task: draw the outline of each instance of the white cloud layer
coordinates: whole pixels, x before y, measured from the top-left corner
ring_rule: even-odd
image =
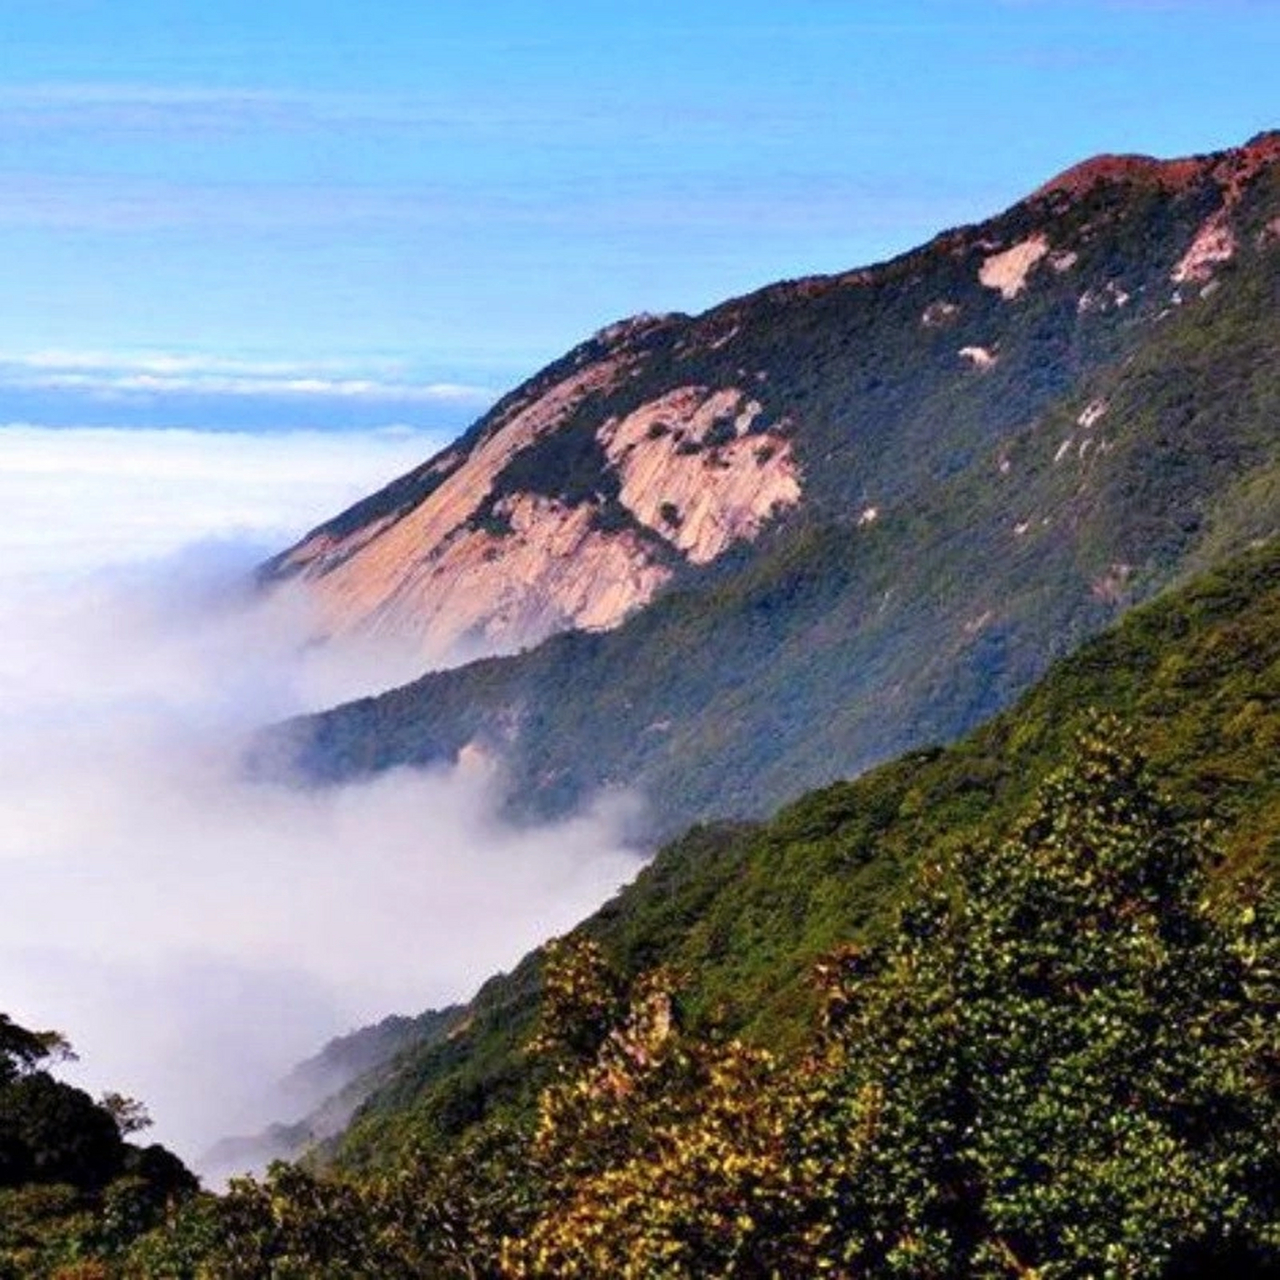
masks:
[[[90,568],[165,555],[197,540],[233,537],[276,549],[431,455],[445,443],[443,435],[407,429],[364,432],[215,433],[184,430],[51,429],[21,423],[0,428],[0,579]]]
[[[156,1136],[193,1158],[217,1137],[275,1118],[256,1109],[276,1079],[330,1036],[397,1010],[410,1012],[466,996],[486,976],[584,915],[638,867],[621,834],[630,813],[620,798],[550,829],[513,829],[495,817],[495,781],[483,767],[400,773],[330,790],[304,790],[252,781],[240,769],[243,748],[254,727],[377,681],[367,657],[305,647],[305,604],[290,596],[262,602],[244,594],[244,574],[258,551],[227,543],[153,560],[143,569],[100,571],[125,548],[155,552],[249,512],[243,526],[257,531],[273,485],[280,519],[299,480],[316,494],[354,460],[352,444],[305,437],[191,440],[153,433],[58,433],[12,428],[0,432],[0,501],[46,512],[25,532],[6,519],[0,540],[0,896],[6,907],[0,946],[0,1006],[23,1021],[64,1030],[82,1053],[84,1081],[95,1090],[118,1088],[145,1099],[157,1122]],[[173,487],[207,494],[198,520],[184,516]],[[63,502],[65,529],[47,524],[49,502]]]

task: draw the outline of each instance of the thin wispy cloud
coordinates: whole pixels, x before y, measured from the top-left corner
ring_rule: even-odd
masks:
[[[0,87],[0,130],[35,134],[56,129],[119,135],[230,136],[267,130],[288,134],[338,126],[421,131],[439,129],[482,129],[496,124],[484,112],[447,107],[422,98],[382,94],[287,90],[270,87],[212,87],[189,85],[105,82],[43,82]]]
[[[0,189],[0,226],[51,231],[119,232],[132,234],[201,229],[223,236],[237,232],[272,233],[362,229],[447,226],[476,211],[476,197],[485,195],[425,182],[412,186],[334,181],[285,182],[265,178],[250,182],[201,177],[182,180],[126,174],[67,174],[51,171],[30,170],[7,173]]]
[[[1091,6],[1082,6],[1075,0],[998,0],[1001,7],[1032,12],[1036,10],[1057,10],[1067,13],[1080,13],[1088,8],[1118,11],[1131,11],[1137,14],[1181,11],[1200,14],[1210,18],[1227,17],[1274,9],[1274,0],[1094,0]]]
[[[196,133],[233,133],[274,128],[284,132],[339,126],[406,131],[417,135],[512,142],[538,139],[579,146],[616,135],[620,127],[615,102],[604,103],[589,91],[566,85],[554,100],[545,91],[489,96],[478,94],[465,101],[443,95],[287,89],[247,86],[229,88],[117,82],[43,82],[0,86],[0,130],[80,129],[105,132]],[[693,93],[677,112],[684,127],[699,130],[735,129],[768,121],[800,125],[812,111],[742,104],[729,111]],[[648,99],[645,104],[654,117],[655,131],[666,121],[667,104]]]
[[[292,377],[330,374],[350,369],[349,364],[335,360],[251,359],[199,353],[86,351],[57,349],[45,349],[22,353],[0,352],[0,364],[22,365],[35,369],[69,369],[128,371],[161,375],[192,373],[213,373],[255,376],[279,376]],[[385,373],[404,372],[404,362],[400,360],[363,361],[362,367],[378,369]]]
[[[496,398],[489,388],[452,382],[420,382],[406,379],[404,366],[393,362],[355,369],[338,362],[304,362],[240,360],[198,355],[155,353],[137,355],[94,352],[42,351],[26,354],[0,354],[0,389],[6,387],[28,391],[57,390],[112,397],[182,395],[246,397],[318,398],[383,402],[430,404],[480,408]]]
[[[1189,13],[1198,13],[1212,19],[1262,12],[1275,9],[1273,0],[1101,0],[1103,7],[1118,10],[1131,10],[1137,12],[1185,11]]]
[[[30,389],[73,390],[106,394],[138,393],[150,395],[170,393],[243,396],[316,396],[361,399],[482,404],[492,397],[485,389],[445,383],[420,385],[377,382],[367,379],[276,378],[232,377],[221,375],[102,374],[67,371],[7,378],[9,385]],[[6,380],[0,370],[0,381]]]

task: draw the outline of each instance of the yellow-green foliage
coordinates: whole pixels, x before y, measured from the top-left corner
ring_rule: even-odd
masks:
[[[521,1277],[852,1275],[916,1277],[1250,1275],[1280,1264],[1277,968],[1280,964],[1274,897],[1214,917],[1207,907],[1203,832],[1180,824],[1114,728],[1089,734],[1071,766],[1051,777],[1013,839],[928,864],[894,935],[879,948],[843,951],[824,966],[826,1026],[805,1064],[784,1072],[763,1052],[684,1038],[655,1010],[671,1000],[665,986],[646,987],[592,1062],[543,1091],[533,1152],[545,1186],[542,1215],[502,1253],[506,1272]]]

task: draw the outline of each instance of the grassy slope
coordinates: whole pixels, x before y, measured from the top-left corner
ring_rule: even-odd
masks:
[[[686,1014],[781,1049],[801,1039],[812,1012],[811,964],[824,950],[882,928],[912,865],[942,843],[978,839],[1001,831],[1044,775],[1060,762],[1091,708],[1106,708],[1130,724],[1167,784],[1192,813],[1214,820],[1225,848],[1220,882],[1275,873],[1280,866],[1280,543],[1272,542],[1130,614],[1122,623],[1059,664],[1018,705],[950,748],[918,751],[861,777],[813,792],[762,824],[698,827],[664,849],[635,882],[583,925],[633,972],[665,962],[684,974]],[[447,1140],[490,1107],[526,1101],[535,1082],[517,1047],[529,1031],[537,998],[537,954],[486,986],[449,1039],[401,1055],[346,1135],[339,1158],[356,1165],[380,1162],[402,1143]]]

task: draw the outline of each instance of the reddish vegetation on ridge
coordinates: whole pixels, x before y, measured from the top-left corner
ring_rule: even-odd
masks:
[[[1100,154],[1070,167],[1033,192],[1030,198],[1036,201],[1061,192],[1075,199],[1100,184],[1152,182],[1169,191],[1183,191],[1208,175],[1222,186],[1231,202],[1238,198],[1242,187],[1252,180],[1261,169],[1280,160],[1280,131],[1270,131],[1258,135],[1241,147],[1212,155],[1163,160],[1142,154]]]
[[[1207,162],[1194,158],[1163,161],[1150,156],[1103,154],[1088,159],[1069,168],[1038,188],[1030,198],[1042,199],[1058,192],[1077,198],[1100,184],[1134,183],[1142,181],[1155,182],[1166,190],[1177,191],[1192,185],[1204,172]]]

